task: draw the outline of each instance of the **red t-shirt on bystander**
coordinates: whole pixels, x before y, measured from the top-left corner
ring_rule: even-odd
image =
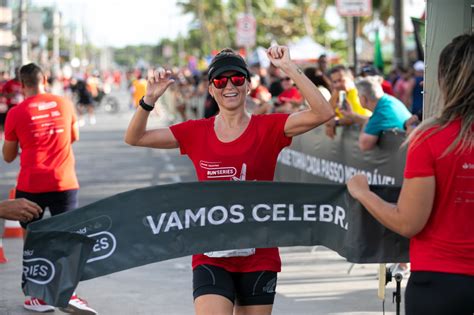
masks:
[[[38,193],[64,191],[79,188],[75,170],[75,160],[72,149],[73,135],[73,124],[77,121],[72,103],[61,97],[50,94],[39,94],[28,98],[10,110],[5,123],[5,141],[18,141],[22,150],[20,158],[20,171],[17,184],[17,189],[29,193]]]
[[[460,120],[450,123],[447,127],[416,145],[411,144],[408,151],[404,178],[425,177],[436,176],[436,193],[432,213],[424,229],[410,240],[410,253],[411,271],[427,271],[474,275],[474,231],[472,225],[474,221],[474,153],[469,151],[456,155],[455,150],[442,157],[443,153],[455,139],[460,131]],[[425,135],[430,133],[433,129],[425,131]]]

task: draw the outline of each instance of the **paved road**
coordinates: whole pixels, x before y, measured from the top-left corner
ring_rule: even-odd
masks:
[[[154,185],[196,180],[191,163],[176,150],[155,150],[129,147],[123,143],[123,133],[132,114],[122,104],[123,110],[117,115],[98,113],[98,125],[87,125],[81,129],[81,140],[74,145],[77,162],[77,170],[81,186],[80,195],[80,206],[127,190]],[[352,266],[334,252],[322,247],[294,247],[281,249],[283,265],[283,270],[279,277],[273,315],[303,314],[382,314],[382,301],[377,298],[376,265],[355,265],[350,274],[346,271]],[[193,310],[191,284],[190,257],[183,257],[130,270],[79,283],[78,293],[102,314],[191,314]],[[3,242],[6,254],[10,261],[6,264],[0,264],[0,314],[32,314],[22,309],[23,297],[19,286],[21,269],[21,239],[8,239]],[[0,161],[0,198],[6,198],[9,188],[14,185],[18,166],[18,162],[8,165]],[[395,314],[395,306],[390,299],[396,285],[392,283],[387,286],[386,314]],[[118,94],[124,104],[128,97],[124,94]],[[159,125],[158,117],[154,116],[152,125]]]

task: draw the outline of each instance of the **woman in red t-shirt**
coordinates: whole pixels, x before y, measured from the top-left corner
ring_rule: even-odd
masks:
[[[455,38],[441,53],[438,68],[438,81],[444,106],[441,114],[425,121],[410,135],[403,186],[397,204],[387,203],[370,191],[366,177],[362,175],[354,176],[348,183],[348,188],[351,195],[360,201],[377,220],[390,229],[410,239],[411,275],[407,286],[405,307],[407,315],[422,314],[460,314],[473,315],[474,309],[474,206],[474,35],[463,35]]]
[[[158,148],[180,148],[181,153],[189,156],[195,167],[197,176],[200,181],[217,180],[273,180],[277,157],[282,148],[291,143],[291,137],[301,134],[325,122],[334,116],[334,111],[318,90],[296,65],[290,60],[288,47],[276,46],[268,49],[268,57],[274,65],[284,71],[296,84],[310,105],[309,109],[292,114],[251,115],[246,109],[246,98],[250,90],[250,74],[244,59],[230,49],[225,49],[215,56],[210,65],[208,73],[210,95],[215,99],[219,108],[219,114],[207,119],[191,120],[165,128],[146,130],[146,125],[149,114],[157,100],[174,81],[169,71],[156,71],[154,75],[148,79],[147,91],[130,123],[124,140],[131,145]],[[271,314],[274,299],[277,275],[281,268],[281,262],[277,248],[245,248],[193,255],[193,293],[196,314]]]

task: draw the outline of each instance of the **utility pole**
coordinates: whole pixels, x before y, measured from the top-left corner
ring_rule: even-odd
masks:
[[[357,73],[357,64],[358,62],[357,57],[356,42],[357,38],[358,18],[357,16],[352,16],[347,18],[347,23],[348,45],[348,57],[349,63],[353,65],[354,67],[355,72]]]
[[[70,30],[70,38],[69,57],[69,61],[76,57],[76,26],[72,24],[70,26],[69,32]]]
[[[246,0],[245,14],[250,15],[252,14],[252,9],[251,0]],[[245,57],[248,62],[250,58],[250,53],[251,47],[248,43],[245,47]]]
[[[396,67],[400,67],[405,64],[404,51],[403,31],[404,27],[403,22],[403,0],[393,0],[393,5],[392,10],[393,8],[394,22],[394,54],[393,65]]]
[[[203,50],[205,55],[211,53],[212,49],[212,40],[210,32],[208,31],[206,17],[205,19],[205,14],[203,5],[202,1],[197,1],[198,11],[198,17],[200,24],[201,31],[203,35],[202,34],[204,41]]]
[[[56,7],[54,8],[53,17],[53,44],[52,65],[53,75],[57,75],[59,73],[60,69],[60,46],[59,42],[60,38],[60,14]]]
[[[20,22],[20,61],[21,65],[24,65],[29,62],[28,53],[27,28],[27,0],[20,0],[19,14]]]
[[[252,1],[250,0],[246,0],[245,12],[248,14],[251,14],[252,12]]]
[[[230,19],[228,13],[228,3],[223,2],[221,5],[222,14],[222,18],[224,22],[225,26],[222,30],[223,30],[223,38],[222,43],[223,47],[230,47],[232,46],[231,39],[229,32],[230,26],[229,28],[229,23]]]
[[[353,18],[352,16],[353,29],[352,27],[353,35],[353,43],[352,41],[353,49],[353,58],[354,72],[357,73],[358,73],[358,67],[357,48],[357,44],[356,46],[357,41],[358,31],[357,33],[358,27],[359,18],[358,16],[354,16]]]
[[[184,63],[183,62],[184,59],[186,55],[184,48],[184,41],[183,36],[179,33],[177,41],[178,41],[178,50],[179,62],[179,66],[182,67]]]

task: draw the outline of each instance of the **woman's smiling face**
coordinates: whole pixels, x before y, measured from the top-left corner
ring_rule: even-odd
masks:
[[[233,110],[241,106],[244,106],[247,93],[249,88],[249,84],[246,78],[244,84],[240,86],[235,86],[229,78],[225,87],[221,89],[216,88],[212,82],[210,82],[209,87],[209,92],[214,98],[219,106],[225,109]],[[217,77],[229,77],[233,75],[243,75],[239,72],[235,71],[227,71]]]

